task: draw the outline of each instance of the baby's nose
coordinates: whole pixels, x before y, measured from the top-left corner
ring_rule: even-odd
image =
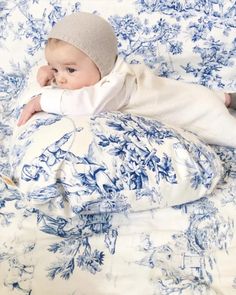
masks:
[[[57,82],[60,83],[66,83],[66,77],[65,79],[64,75],[58,75],[57,78]]]

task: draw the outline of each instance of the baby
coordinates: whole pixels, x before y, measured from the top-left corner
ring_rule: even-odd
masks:
[[[235,95],[230,95],[220,91],[213,91],[203,86],[183,82],[156,76],[145,65],[130,65],[126,63],[117,56],[117,40],[111,25],[101,17],[93,14],[82,12],[78,12],[65,17],[54,26],[49,34],[45,50],[45,56],[48,64],[38,69],[37,79],[42,88],[41,93],[36,95],[24,106],[18,122],[18,126],[25,124],[33,114],[41,111],[58,114],[79,116],[96,114],[105,111],[119,111],[148,117],[166,122],[193,132],[208,143],[236,146],[236,135],[225,136],[225,128],[236,129],[235,120],[228,112],[227,107],[233,105]],[[215,115],[213,132],[209,132],[209,123],[213,125],[211,115]],[[220,119],[223,115],[225,122],[222,127]]]

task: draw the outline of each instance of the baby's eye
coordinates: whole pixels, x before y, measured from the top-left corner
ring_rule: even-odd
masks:
[[[73,73],[77,70],[74,68],[73,68],[68,67],[67,70],[69,73]]]
[[[52,70],[54,73],[58,73],[58,70],[56,68],[52,68]]]

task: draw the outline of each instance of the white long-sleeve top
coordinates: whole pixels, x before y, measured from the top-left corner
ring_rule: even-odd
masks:
[[[75,90],[61,89],[53,86],[45,87],[42,89],[40,102],[42,110],[46,112],[67,115],[74,115],[78,116],[85,115],[91,115],[99,113],[103,111],[113,111],[118,110],[125,106],[128,103],[132,93],[136,89],[135,76],[130,74],[130,73],[118,70],[121,60],[115,64],[117,65],[112,72],[94,85]]]
[[[115,66],[111,73],[103,78],[95,85],[78,90],[70,90],[43,88],[41,99],[41,106],[43,111],[67,115],[92,115],[104,111],[119,111],[147,117],[159,120],[195,133],[202,139],[208,143],[215,144],[232,146],[236,147],[236,121],[234,117],[230,115],[225,105],[225,97],[223,91],[213,91],[203,86],[161,77],[154,75],[151,70],[143,65],[130,65],[118,58]]]

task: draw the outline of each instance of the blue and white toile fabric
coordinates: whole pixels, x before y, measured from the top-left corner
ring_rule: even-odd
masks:
[[[234,149],[217,146],[208,146],[201,142],[192,134],[152,120],[120,113],[104,113],[93,117],[71,118],[39,113],[22,128],[15,127],[19,110],[18,103],[27,89],[35,87],[34,72],[38,65],[43,62],[43,49],[48,32],[53,24],[67,13],[79,10],[97,13],[107,19],[113,26],[119,41],[119,53],[130,63],[142,62],[151,67],[156,74],[227,91],[236,91],[236,3],[232,1],[205,1],[197,0],[185,1],[105,0],[101,1],[89,0],[74,1],[70,0],[19,0],[15,1],[0,1],[0,48],[1,52],[0,73],[0,246],[0,295],[29,295],[137,295],[236,294],[236,229],[236,153]]]

